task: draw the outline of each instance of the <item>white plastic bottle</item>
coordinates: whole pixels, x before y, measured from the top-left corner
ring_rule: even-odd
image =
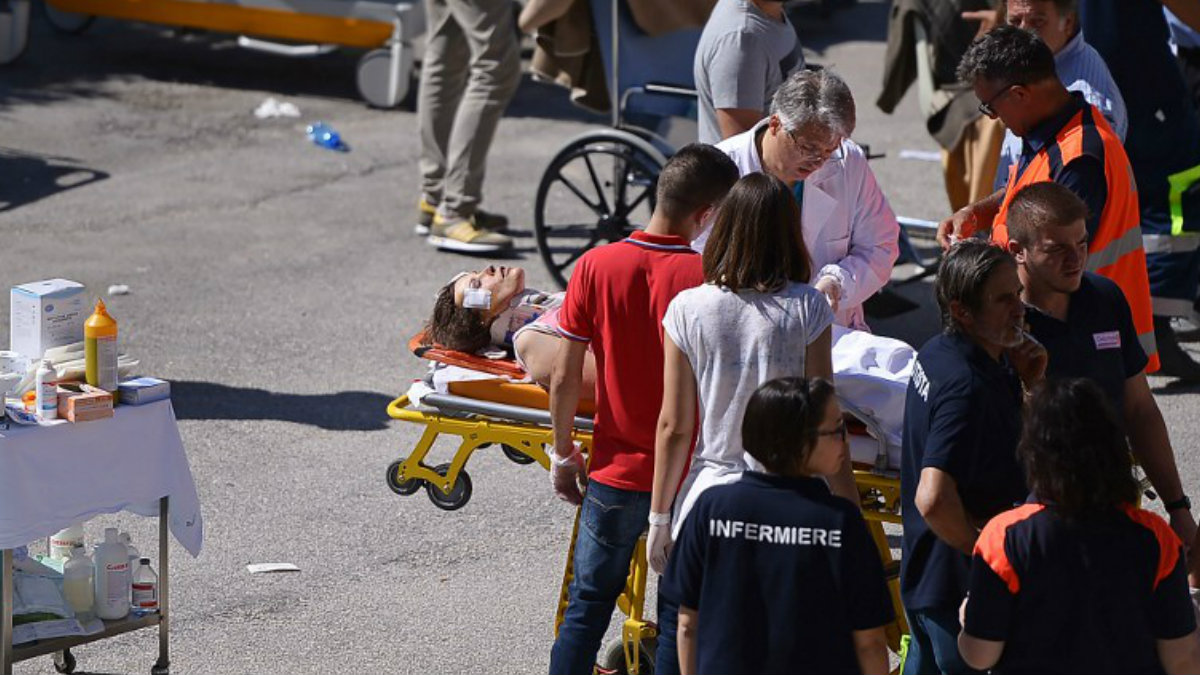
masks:
[[[151,567],[149,558],[140,558],[132,583],[132,610],[139,612],[152,612],[158,610],[158,576]]]
[[[131,581],[129,559],[125,548],[119,541],[117,528],[106,528],[104,542],[97,546],[94,555],[95,613],[100,619],[111,620],[121,619],[128,615],[130,605]]]
[[[130,563],[130,569],[135,570],[139,563],[141,557],[139,551],[132,545],[131,536],[126,532],[122,532],[119,537],[120,543],[126,547],[127,552]]]
[[[71,607],[78,617],[85,618],[93,614],[95,601],[93,561],[87,556],[83,546],[79,545],[72,549],[70,556],[64,564],[63,579],[63,590],[64,598]]]
[[[49,554],[52,559],[59,560],[66,560],[70,555],[74,547],[84,545],[84,532],[82,524],[74,524],[50,536],[49,544]]]
[[[57,386],[57,374],[49,359],[43,361],[36,373],[36,387],[37,413],[42,420],[57,420],[58,403]]]

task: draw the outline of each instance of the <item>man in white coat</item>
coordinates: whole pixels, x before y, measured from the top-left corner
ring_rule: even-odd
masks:
[[[849,328],[869,331],[861,304],[886,284],[898,255],[899,225],[868,164],[862,149],[849,139],[856,122],[855,103],[846,83],[829,69],[796,71],[783,82],[772,99],[771,114],[746,132],[729,138],[716,145],[734,161],[743,176],[755,172],[768,172],[791,186],[801,206],[802,235],[813,261],[813,285],[826,294],[835,312],[835,324]],[[707,231],[692,246],[702,251],[707,238]]]

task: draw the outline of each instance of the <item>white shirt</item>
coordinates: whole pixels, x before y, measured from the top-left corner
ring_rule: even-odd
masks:
[[[699,494],[710,485],[732,482],[748,467],[761,470],[761,466],[742,450],[741,427],[745,408],[753,392],[762,384],[777,377],[804,376],[807,347],[833,323],[834,316],[823,294],[807,284],[792,283],[774,295],[745,290],[738,293],[708,283],[682,292],[671,301],[663,320],[665,333],[687,357],[695,374],[700,402],[700,432],[691,466],[675,503],[674,535]]]
[[[822,276],[831,276],[841,284],[842,292],[835,321],[839,325],[860,330],[868,330],[861,304],[886,284],[898,255],[899,225],[870,168],[860,147],[846,138],[841,145],[843,160],[831,159],[804,181],[801,221],[803,237],[813,262],[814,282]],[[750,130],[717,144],[737,165],[742,176],[762,171],[761,159],[756,148],[755,136],[768,120],[762,120]],[[707,230],[693,243],[693,247],[701,251],[708,236]]]

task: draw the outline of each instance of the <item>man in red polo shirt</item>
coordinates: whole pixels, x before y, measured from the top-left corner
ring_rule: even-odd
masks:
[[[691,144],[677,152],[658,175],[657,206],[645,230],[632,233],[626,240],[588,251],[576,264],[559,317],[559,331],[565,338],[559,350],[550,389],[555,446],[552,455],[551,481],[559,497],[582,508],[574,555],[574,579],[569,590],[569,602],[551,654],[550,672],[555,675],[585,675],[591,673],[599,647],[624,584],[636,544],[647,523],[652,482],[655,433],[663,392],[662,320],[670,301],[680,292],[703,283],[701,256],[688,246],[710,221],[722,199],[738,178],[738,169],[724,153],[709,145]],[[590,466],[586,465],[571,436],[572,421],[579,399],[583,360],[590,343],[597,364],[596,411]]]

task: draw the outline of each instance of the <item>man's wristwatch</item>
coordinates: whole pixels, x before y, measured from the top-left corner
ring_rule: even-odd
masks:
[[[1192,509],[1192,504],[1190,498],[1185,494],[1178,499],[1173,501],[1164,503],[1164,508],[1168,513],[1174,511],[1184,509],[1190,513]]]

